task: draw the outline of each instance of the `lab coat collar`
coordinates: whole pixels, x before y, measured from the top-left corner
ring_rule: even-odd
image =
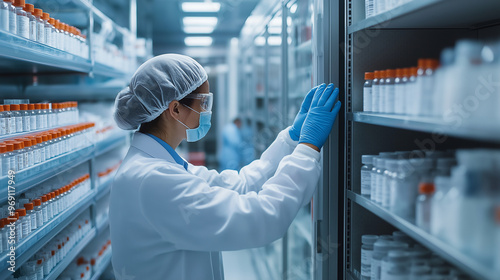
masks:
[[[187,170],[187,162],[180,157],[171,146],[171,152],[162,145],[162,144],[152,137],[146,134],[139,132],[134,132],[133,139],[131,145],[132,146],[144,152],[150,156],[154,158],[160,158],[172,163],[178,164]],[[177,161],[182,160],[182,163]],[[172,151],[175,154],[171,154]]]

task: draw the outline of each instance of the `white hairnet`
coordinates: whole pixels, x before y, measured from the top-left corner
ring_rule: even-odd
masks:
[[[128,87],[119,92],[115,100],[114,111],[114,119],[119,127],[126,130],[133,130],[138,128],[140,124],[151,121],[158,117],[162,112],[168,108],[170,102],[174,100],[180,100],[200,86],[208,79],[207,74],[203,67],[193,59],[187,56],[172,54],[166,54],[152,58],[140,66],[133,76]]]

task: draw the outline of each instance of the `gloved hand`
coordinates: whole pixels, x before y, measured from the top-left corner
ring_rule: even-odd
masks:
[[[312,88],[306,96],[303,101],[300,109],[296,117],[290,130],[289,129],[289,134],[292,140],[297,141],[299,140],[301,129],[311,104],[311,102],[318,86]]]
[[[341,102],[339,101],[335,103],[339,92],[338,88],[335,88],[333,84],[329,84],[328,86],[322,85],[315,92],[310,108],[303,125],[300,136],[299,143],[311,144],[319,149],[321,149],[329,135],[329,134],[341,107]]]

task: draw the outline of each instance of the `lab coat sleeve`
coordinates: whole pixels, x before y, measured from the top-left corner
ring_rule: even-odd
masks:
[[[300,208],[309,202],[312,196],[320,174],[320,153],[304,145],[298,145],[291,155],[285,157],[280,163],[275,175],[266,182],[259,193],[253,192],[242,194],[220,187],[211,187],[203,179],[188,173],[173,172],[166,167],[155,168],[140,184],[139,199],[143,215],[162,237],[167,242],[172,244],[179,250],[212,251],[235,250],[263,246],[283,236],[294,219]]]
[[[275,141],[265,150],[260,159],[254,161],[242,168],[239,172],[234,170],[225,170],[219,173],[215,170],[209,170],[203,166],[194,166],[190,164],[188,170],[198,176],[205,179],[210,186],[216,186],[233,190],[241,194],[253,191],[258,192],[264,183],[275,173],[279,163],[286,156],[291,154],[299,141],[293,141],[289,135],[289,128],[288,128],[279,133]]]

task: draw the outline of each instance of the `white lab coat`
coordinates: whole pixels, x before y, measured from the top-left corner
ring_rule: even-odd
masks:
[[[203,167],[189,165],[188,170],[176,163],[166,149],[148,135],[136,132],[129,150],[115,177],[110,196],[110,227],[113,250],[112,261],[117,279],[182,280],[224,279],[220,251],[260,247],[280,238],[285,234],[300,208],[310,201],[320,174],[320,153],[304,145],[299,145],[291,140],[287,129],[280,133],[275,141],[263,154],[260,160],[254,161],[239,172],[228,170],[218,173]]]

